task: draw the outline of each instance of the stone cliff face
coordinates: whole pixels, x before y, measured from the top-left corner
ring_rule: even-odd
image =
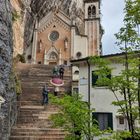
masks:
[[[11,72],[12,66],[12,58],[13,48],[12,29],[12,21],[11,8],[9,0],[0,0],[0,96],[1,96],[5,99],[5,103],[2,104],[0,111],[0,139],[3,140],[8,140],[9,135],[10,131],[10,127],[11,127],[15,120],[16,112],[16,96],[14,88],[14,81],[12,75],[12,70]]]
[[[23,54],[23,48],[24,40],[24,36],[25,18],[26,11],[24,3],[23,4],[22,0],[10,0],[11,2],[12,7],[12,11],[15,17],[14,21],[13,22],[13,36],[14,44],[13,42],[14,46],[14,51],[13,55],[14,57],[18,54]]]

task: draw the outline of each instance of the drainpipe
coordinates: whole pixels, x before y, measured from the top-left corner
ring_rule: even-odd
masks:
[[[88,60],[85,62],[87,62],[88,68],[88,103],[89,115],[91,118],[90,114],[91,116],[90,111],[91,110],[90,107],[91,102],[90,99],[90,64]],[[89,135],[88,140],[91,140],[91,136],[90,125],[91,125],[90,122],[90,120],[88,124],[89,131]]]

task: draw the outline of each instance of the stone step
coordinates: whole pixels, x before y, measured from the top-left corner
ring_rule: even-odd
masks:
[[[19,74],[24,77],[25,76],[26,76],[29,77],[27,76],[33,77],[34,75],[39,76],[53,76],[52,70],[48,69],[44,70],[40,69],[31,69],[27,70],[22,70]],[[64,75],[65,76],[70,76],[71,75],[71,71],[69,70],[65,70]]]
[[[36,86],[31,86],[29,88],[22,88],[23,90],[22,90],[22,93],[27,94],[30,97],[30,95],[34,95],[35,97],[36,95],[40,95],[42,93],[42,87],[43,87],[43,85],[42,86],[36,85]],[[59,88],[60,91],[67,91],[67,89],[70,89],[70,84],[64,86]],[[52,91],[54,91],[54,86],[50,86],[48,87],[50,90],[49,91],[50,93],[52,93]],[[38,90],[35,91],[36,88],[38,88]],[[32,91],[33,88],[34,90]],[[20,94],[23,95],[23,94]],[[28,85],[29,86],[29,85]],[[33,92],[34,91],[34,92]]]
[[[25,101],[25,100],[28,101],[33,101],[31,102],[37,101],[37,104],[34,105],[42,105],[42,98],[43,98],[41,93],[37,95],[31,95],[28,97],[29,94],[25,93],[27,94],[21,95],[22,100]],[[58,93],[58,97],[62,97],[66,94],[70,92],[68,92],[61,91]],[[53,93],[48,93],[51,94],[55,94]],[[29,104],[32,105],[34,104]],[[69,89],[68,91],[70,91]],[[25,103],[25,105],[26,105],[26,104]]]
[[[45,113],[35,114],[29,115],[31,114],[27,115],[28,114],[23,115],[23,114],[19,116],[21,118],[19,119],[25,120],[23,119],[27,120],[31,119],[32,120],[38,120],[36,119],[40,120],[40,119],[44,120],[48,119],[50,115],[59,113],[57,112],[52,112],[48,113],[49,112]]]
[[[21,126],[26,128],[31,127],[45,128],[49,128],[47,129],[53,128],[53,123],[49,120],[45,120],[45,121],[41,119],[42,120],[32,121],[31,120],[27,122],[24,120],[22,123],[21,121],[19,122],[18,120],[16,126],[19,127]]]
[[[24,126],[20,126],[20,127],[15,126],[12,128],[12,132],[13,131],[17,132],[15,131],[25,132],[34,132],[43,131],[47,131],[49,134],[49,132],[53,132],[54,134],[57,133],[61,132],[65,132],[64,129],[60,128],[44,128],[32,127],[28,127],[25,125]]]
[[[23,81],[21,85],[23,89],[24,88],[30,88],[28,89],[33,88],[37,89],[36,88],[42,89],[45,84],[47,83],[49,88],[53,88],[55,86],[53,85],[49,82],[45,81],[44,83],[36,81],[37,82],[33,81],[35,82],[25,81],[24,83]],[[71,85],[71,82],[67,81],[69,82],[65,81],[67,82],[64,81],[64,85],[59,88],[62,89]]]
[[[41,106],[37,105],[39,106],[35,105],[23,105],[25,106],[20,106],[20,109],[31,110],[29,111],[36,110],[40,110],[40,111],[44,109],[44,106],[39,105]]]
[[[33,105],[29,106],[27,105],[23,105],[25,106],[20,106],[20,109],[26,109],[39,110],[43,110],[44,108],[44,106],[39,106]]]
[[[65,132],[61,133],[63,132],[59,133],[61,132],[56,133],[52,132],[49,133],[46,131],[32,132],[21,132],[15,131],[17,132],[12,132],[11,135],[22,136],[53,136],[51,135],[55,136],[53,135],[58,136],[64,136],[67,134]]]
[[[27,128],[19,128],[17,127],[12,129],[11,134],[14,134],[12,135],[17,134],[28,134],[28,135],[30,134],[33,135],[31,134],[38,135],[46,133],[44,134],[48,135],[52,134],[55,135],[65,135],[66,133],[63,129],[59,129],[49,128],[37,128],[33,127],[31,128],[30,126],[30,128],[26,126],[25,127]]]
[[[61,136],[65,137],[66,133],[65,132],[61,133],[60,132],[58,133],[51,133],[53,132],[49,133],[46,131],[42,132],[44,131],[40,132],[42,131],[36,132],[17,132],[19,131],[11,133],[12,136],[48,136],[46,137],[50,136],[49,137],[53,136],[54,138],[54,136],[57,137]]]
[[[25,82],[26,83],[22,83],[22,88],[24,89],[23,85],[24,85],[26,90],[27,88],[29,89],[33,89],[36,88],[34,89],[38,88],[39,90],[40,91],[45,84],[46,83],[48,82],[44,82],[44,84],[35,83]],[[60,86],[60,91],[62,89],[69,88],[71,84],[72,83],[64,83],[64,84],[61,88]],[[54,88],[54,85],[49,85],[48,83],[48,87],[52,89]],[[31,93],[33,93],[32,91]],[[28,93],[29,93],[29,92],[28,91]],[[36,91],[36,93],[37,93],[37,92]]]
[[[36,64],[28,64],[22,63],[18,63],[16,66],[16,70],[19,71],[17,70],[22,71],[29,69],[36,68],[43,69],[47,70],[45,69],[53,69],[54,66],[52,66],[48,65],[50,66],[41,64],[40,65]]]
[[[36,96],[37,95],[41,95],[42,91],[42,87],[44,86],[31,86],[33,87],[30,86],[29,88],[25,87],[27,88],[22,88],[22,93],[25,93],[20,95],[24,95],[27,94],[29,98],[30,96],[31,95]],[[70,89],[70,85],[66,85],[68,86],[64,86],[59,88],[61,92],[62,91],[65,91],[65,89]],[[50,93],[54,91],[54,86],[49,86],[48,88]],[[29,85],[28,84],[28,86],[29,86]]]
[[[19,74],[22,76],[20,76],[21,80],[27,80],[27,79],[30,80],[36,80],[37,78],[40,79],[42,78],[43,81],[44,79],[49,80],[50,79],[54,76],[52,74],[48,72],[48,73],[32,74],[34,75],[29,74],[31,75],[27,74],[26,76],[25,74],[23,75]],[[66,73],[63,75],[64,81],[66,79],[67,80],[71,80],[67,78],[70,78],[71,76],[71,74],[67,73]],[[28,78],[29,78],[30,79],[28,79]],[[49,79],[48,79],[48,78],[49,78]]]
[[[25,125],[23,124],[33,127],[38,126],[36,125],[39,121],[38,118],[33,118],[29,117],[31,118],[27,118],[23,117],[25,118],[18,118],[17,121],[17,125]],[[47,126],[50,127],[50,123],[49,126],[47,123]],[[46,123],[48,122],[46,120],[48,119],[44,120],[46,121]]]
[[[26,101],[23,100],[18,102],[20,105],[20,106],[24,106],[25,109],[25,106],[40,106],[40,101],[35,101],[37,100],[31,101]],[[50,104],[52,105],[48,104],[47,107],[47,109],[57,109],[60,108],[56,105],[54,105]],[[21,111],[22,111],[22,110],[21,109]],[[27,109],[27,111],[28,111],[28,110]],[[30,110],[29,109],[29,111],[30,111]]]
[[[37,106],[41,105],[40,99],[39,101],[34,100],[32,101],[26,101],[22,100],[24,101],[18,101],[19,105],[22,106],[29,105],[29,106],[33,105]]]
[[[27,93],[30,95],[31,94],[35,95],[41,93],[42,91],[42,89],[44,85],[37,85],[39,84],[34,85],[30,85],[26,83],[27,84],[22,83],[23,94],[25,91],[25,95]],[[60,90],[64,90],[65,88],[67,88],[65,89],[70,88],[71,83],[67,83],[61,87],[60,86]],[[49,85],[48,88],[49,89],[53,91],[54,90],[54,86],[53,85]]]
[[[53,136],[10,136],[9,140],[64,140],[65,136],[55,136],[51,135]]]
[[[23,131],[27,131],[25,130],[31,131],[29,130],[33,131],[31,130],[35,131],[39,131],[37,130],[44,131],[64,131],[64,129],[60,128],[49,128],[51,129],[45,128],[40,128],[34,127],[26,128],[26,126],[22,126],[18,127],[17,126],[13,126],[12,130],[13,129],[19,129]]]
[[[32,88],[30,87],[35,88],[42,88],[47,82],[48,86],[49,87],[53,87],[55,86],[51,84],[50,81],[46,81],[46,80],[43,82],[39,82],[38,80],[36,81],[31,82],[33,81],[23,81],[21,85],[22,85],[23,88]],[[59,88],[63,87],[62,88],[66,86],[71,86],[68,84],[71,84],[71,82],[66,80],[64,80],[64,85]]]
[[[24,76],[24,77],[34,77],[35,78],[34,75],[36,75],[37,77],[43,77],[43,78],[46,78],[46,77],[52,77],[53,76],[52,71],[45,71],[45,72],[39,71],[39,70],[38,71],[32,71],[32,72],[31,71],[27,71],[21,74],[21,76]],[[68,72],[66,72],[64,73],[64,78],[66,78],[70,76],[71,72],[68,71]],[[45,76],[45,77],[44,77]]]
[[[25,109],[21,109],[19,112],[20,115],[25,116],[29,116],[33,114],[45,114],[47,112],[46,114],[51,114],[51,113],[56,112],[58,112],[59,109],[57,108],[52,109],[54,108],[47,108],[47,106],[44,107],[45,110],[46,111],[44,112],[42,112],[43,110],[38,111],[40,110],[33,110]]]
[[[42,72],[46,72],[51,71],[52,74],[52,71],[54,67],[54,66],[43,65],[39,65],[33,64],[32,65],[28,64],[18,64],[16,67],[16,71],[20,72],[21,73],[29,72],[30,73],[38,72],[38,71]],[[69,72],[71,68],[69,67],[64,67],[65,69],[65,73]]]
[[[49,120],[46,119],[44,123],[44,120],[40,120],[39,122],[39,120],[34,122],[18,122],[16,123],[16,127],[19,127],[20,129],[21,126],[26,128],[33,127],[44,128],[44,127],[49,129],[52,128],[52,122],[48,119]]]
[[[42,101],[42,88],[46,82],[47,84],[48,82],[48,88],[50,88],[50,93],[48,94],[53,94],[54,92],[54,86],[50,84],[50,80],[52,77],[52,70],[54,66],[40,65],[23,64],[19,64],[17,67],[17,71],[19,74],[21,79],[22,89],[22,94],[20,95],[18,105],[19,103],[19,109],[18,118],[16,124],[12,127],[10,140],[64,140],[64,138],[67,133],[62,129],[55,129],[52,127],[52,123],[49,119],[50,115],[58,113],[59,109],[57,106],[49,104],[44,106],[41,105]],[[64,86],[60,87],[60,94],[57,96],[61,96],[60,97],[64,95],[65,91],[70,91],[71,85],[71,72],[69,67],[65,67],[64,80]]]

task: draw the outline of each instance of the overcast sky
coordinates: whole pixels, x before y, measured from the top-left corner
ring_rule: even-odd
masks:
[[[120,52],[118,47],[116,46],[115,41],[116,43],[116,39],[114,35],[114,34],[118,32],[121,26],[122,28],[123,24],[123,19],[124,15],[123,14],[124,4],[124,0],[102,0],[101,9],[102,16],[101,21],[101,23],[105,31],[105,35],[104,33],[102,40],[103,49],[103,53],[104,55],[109,54],[117,53]]]

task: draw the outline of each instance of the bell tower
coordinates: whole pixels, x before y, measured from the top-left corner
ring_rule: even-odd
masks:
[[[94,55],[98,55],[98,57],[101,53],[102,52],[101,47],[101,37],[100,30],[101,32],[100,19],[100,0],[84,0],[85,16],[85,35],[89,36],[88,37],[88,54],[89,56]]]

